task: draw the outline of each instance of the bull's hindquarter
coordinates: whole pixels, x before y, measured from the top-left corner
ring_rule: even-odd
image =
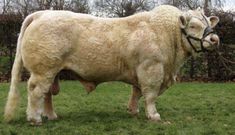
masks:
[[[146,103],[146,114],[149,119],[156,121],[160,120],[160,115],[158,114],[154,103],[157,96],[163,92],[167,87],[171,85],[179,62],[184,59],[183,54],[177,44],[182,40],[175,35],[179,30],[177,25],[179,10],[173,7],[173,12],[169,13],[167,10],[159,9],[163,13],[158,16],[151,12],[141,13],[130,17],[119,19],[103,19],[94,17],[87,15],[76,14],[69,12],[53,12],[47,11],[30,24],[26,30],[23,38],[21,51],[24,65],[31,73],[29,81],[29,89],[36,84],[40,79],[40,84],[37,90],[43,89],[43,94],[48,91],[49,85],[41,86],[43,84],[51,84],[56,74],[63,69],[69,69],[74,71],[84,80],[98,84],[107,81],[122,81],[133,85],[133,93],[129,103],[129,109],[134,113],[138,111],[137,103],[140,96],[143,95]],[[30,103],[27,110],[28,119],[34,121],[42,121],[39,117],[41,111],[37,111],[38,103]],[[178,14],[172,17],[171,13]],[[167,21],[172,22],[166,26]],[[157,18],[163,18],[160,22]],[[46,79],[41,79],[46,76]]]

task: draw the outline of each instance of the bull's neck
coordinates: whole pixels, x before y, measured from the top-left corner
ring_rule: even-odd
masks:
[[[184,34],[182,33],[181,32],[180,27],[177,31],[177,35],[180,35],[176,37],[179,37],[175,40],[178,40],[176,41],[177,45],[177,49],[175,51],[176,54],[174,55],[176,56],[175,59],[175,64],[174,62],[175,68],[174,66],[175,70],[173,71],[177,72],[178,72],[178,71],[186,61],[186,60],[192,56],[192,49],[189,44]]]

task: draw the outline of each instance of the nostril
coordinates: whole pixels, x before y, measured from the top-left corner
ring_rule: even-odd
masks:
[[[211,36],[210,41],[214,43],[215,41],[216,43],[216,39],[212,37]]]
[[[216,36],[212,36],[210,39],[211,42],[215,44],[218,44],[219,41],[217,37]]]

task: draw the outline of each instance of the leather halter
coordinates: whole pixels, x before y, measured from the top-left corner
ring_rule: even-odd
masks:
[[[205,16],[202,14],[203,17],[206,22],[207,26],[204,31],[203,36],[202,38],[198,38],[190,35],[188,34],[187,34],[186,30],[182,28],[181,30],[184,35],[186,36],[187,40],[192,48],[193,48],[194,51],[198,53],[201,52],[207,52],[208,50],[203,46],[203,42],[206,41],[205,39],[209,34],[214,33],[216,32],[210,27],[210,26]],[[196,48],[192,43],[190,39],[192,39],[200,42],[201,49],[199,50],[196,49]],[[209,43],[208,40],[207,42]]]

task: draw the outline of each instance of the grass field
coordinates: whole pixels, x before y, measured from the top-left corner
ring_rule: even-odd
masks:
[[[163,94],[157,101],[157,107],[158,111],[161,115],[163,122],[158,124],[147,121],[145,116],[143,98],[140,102],[140,113],[138,117],[133,117],[128,114],[126,110],[127,101],[131,92],[130,90],[131,86],[121,83],[106,83],[101,85],[92,93],[88,95],[78,82],[66,81],[61,83],[61,90],[58,96],[54,97],[55,109],[60,118],[61,119],[54,121],[47,121],[45,118],[43,125],[39,127],[30,126],[28,122],[26,122],[26,115],[25,113],[27,101],[26,92],[26,83],[22,83],[20,86],[22,98],[21,99],[20,107],[17,112],[17,116],[15,120],[9,124],[3,123],[3,111],[9,87],[9,84],[0,84],[0,135],[72,135],[159,135],[227,135],[235,135],[235,84],[229,83],[213,84],[191,83],[183,83],[175,85]],[[169,121],[171,124],[165,124],[164,121]]]

